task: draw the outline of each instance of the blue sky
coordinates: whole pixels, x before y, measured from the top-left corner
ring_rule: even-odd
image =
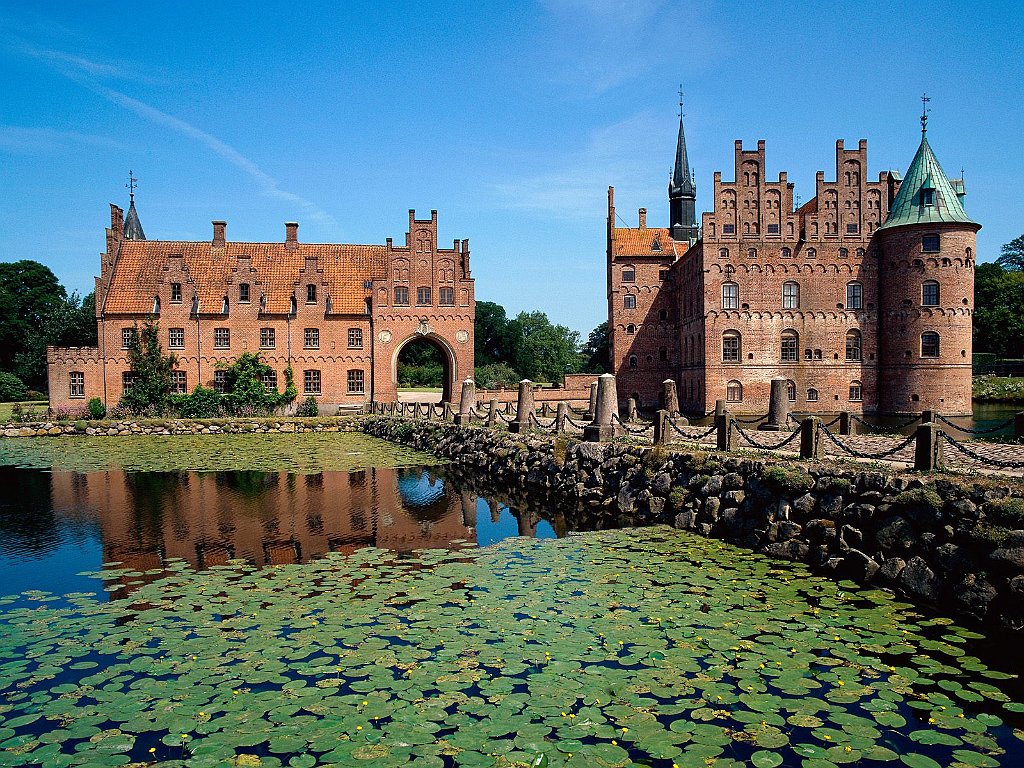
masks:
[[[227,219],[229,240],[283,241],[283,221],[298,220],[302,241],[376,243],[405,235],[408,209],[438,209],[441,242],[469,237],[478,299],[498,301],[512,313],[536,309],[585,334],[605,318],[604,223],[607,186],[615,185],[618,211],[630,224],[645,205],[651,226],[667,225],[666,187],[674,150],[678,85],[686,92],[686,129],[701,209],[709,205],[713,171],[732,179],[733,140],[767,140],[768,175],[786,170],[804,202],[813,194],[815,170],[834,174],[834,141],[867,138],[870,176],[888,168],[906,169],[919,143],[920,94],[931,96],[930,141],[948,175],[966,174],[968,212],[983,225],[977,242],[980,260],[995,259],[1001,245],[1024,232],[1020,187],[1024,174],[1024,57],[1019,50],[1024,10],[1014,1],[970,5],[947,1],[866,3],[567,0],[508,2],[143,3],[28,3],[0,0],[0,183],[0,260],[36,259],[50,266],[69,290],[91,291],[111,201],[126,207],[128,169],[140,179],[136,203],[150,239],[208,239],[211,219]]]

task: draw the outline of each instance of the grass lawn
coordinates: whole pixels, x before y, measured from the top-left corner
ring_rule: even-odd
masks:
[[[20,403],[25,410],[32,409],[44,412],[48,409],[48,402],[44,401],[27,401]],[[5,422],[10,419],[12,409],[15,403],[11,402],[0,402],[0,422]]]
[[[410,387],[406,388],[400,387],[396,390],[399,392],[441,392],[444,390],[440,387]]]

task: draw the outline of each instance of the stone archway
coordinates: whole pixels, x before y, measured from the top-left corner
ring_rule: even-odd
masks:
[[[434,333],[424,334],[416,333],[410,335],[396,346],[391,359],[391,378],[397,387],[398,380],[397,369],[399,356],[403,349],[414,343],[426,343],[433,347],[438,353],[442,366],[442,384],[441,402],[452,402],[452,397],[455,390],[456,363],[454,352],[444,338]]]

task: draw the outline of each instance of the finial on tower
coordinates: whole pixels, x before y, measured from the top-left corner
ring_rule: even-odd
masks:
[[[684,93],[682,88],[682,84],[680,84],[678,92],[679,100],[679,114],[680,120],[684,116],[683,107],[683,99]]]
[[[138,179],[133,175],[133,171],[131,169],[129,172],[129,182],[126,186],[130,191],[130,199],[133,203],[134,197],[134,190],[137,185]]]
[[[922,110],[921,120],[922,138],[926,135],[928,116],[929,111],[928,104],[931,99],[924,93],[921,98],[923,107]]]

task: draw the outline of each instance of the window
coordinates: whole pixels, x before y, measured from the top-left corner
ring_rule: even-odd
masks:
[[[938,306],[940,298],[939,282],[930,280],[922,283],[922,305],[927,306]]]
[[[240,283],[239,286],[239,303],[250,303],[250,285],[247,283]]]
[[[306,304],[315,304],[317,301],[317,286],[314,284],[307,284],[306,291]]]
[[[932,332],[924,332],[921,337],[921,356],[929,358],[938,358],[940,354],[940,338],[938,333]]]
[[[631,294],[627,294],[623,296],[623,305],[625,309],[636,309],[636,296]]]
[[[660,268],[658,275],[660,281],[663,281],[669,278],[669,270],[666,268]]]
[[[122,388],[124,392],[127,392],[135,383],[137,375],[134,371],[126,371],[122,373]]]
[[[858,223],[848,223],[846,226],[846,230],[847,234],[858,234]]]
[[[171,283],[171,303],[182,303],[182,287],[180,283]]]
[[[348,347],[352,349],[363,349],[363,332],[361,328],[349,328],[347,333]]]
[[[849,401],[862,401],[862,389],[861,382],[854,380],[849,387]]]
[[[849,330],[846,335],[846,361],[861,361],[863,356],[862,347],[862,337],[860,332],[856,330]]]
[[[799,284],[795,282],[786,282],[783,286],[783,309],[795,309],[799,308],[800,299],[799,298]]]
[[[630,355],[628,359],[628,364],[629,368],[633,369],[637,368],[638,363],[638,359],[636,355]]]
[[[260,329],[260,345],[261,349],[274,349],[276,345],[276,336],[275,329],[270,327],[264,327]]]
[[[726,248],[721,248],[719,251],[719,258],[728,258],[729,256],[729,250]]]
[[[722,305],[723,309],[739,309],[738,288],[738,284],[734,282],[727,282],[722,284]]]
[[[633,324],[627,324],[626,328],[625,330],[628,335],[632,335],[636,333],[636,326]]]
[[[842,258],[849,258],[849,250],[846,248],[840,248],[839,251],[839,257]]]
[[[654,239],[651,246],[651,250],[655,252],[661,251],[660,243],[658,239]]]
[[[305,349],[319,349],[320,343],[319,332],[319,328],[305,328],[303,335],[303,345]]]
[[[168,331],[168,347],[171,349],[184,349],[184,328],[170,328]]]
[[[122,328],[122,348],[127,349],[131,348],[136,339],[137,333],[137,329],[133,327],[128,328]]]
[[[735,225],[731,224],[723,224],[723,235],[731,235],[735,233]]]
[[[394,298],[393,303],[396,305],[409,306],[409,299],[408,288],[404,286],[396,286],[394,289]]]
[[[185,371],[174,370],[170,372],[171,378],[171,392],[175,394],[183,394],[187,393],[187,375]]]
[[[428,286],[422,286],[417,288],[417,305],[422,306],[431,305],[431,288]]]
[[[792,258],[792,252],[789,247],[784,247],[781,252],[781,258]]]
[[[930,188],[925,188],[921,190],[921,204],[927,206],[933,205],[933,194],[934,190]]]
[[[668,310],[662,308],[659,312],[659,321],[668,321]]]
[[[739,333],[735,331],[728,331],[723,334],[722,350],[723,348],[723,361],[728,362],[739,362],[741,358],[741,337]]]
[[[922,251],[927,252],[940,252],[940,238],[938,234],[927,234],[922,236]]]
[[[230,329],[226,328],[214,328],[214,349],[226,349],[230,348]]]
[[[863,285],[859,282],[851,282],[847,284],[847,290],[846,305],[848,309],[863,309]]]
[[[815,248],[807,248],[806,258],[811,259],[817,259],[817,253]]]
[[[229,301],[227,296],[224,296],[222,300],[222,305],[221,314],[225,315],[229,314]]]
[[[667,347],[659,347],[659,360],[664,362],[668,360],[667,353]]]
[[[779,234],[779,224],[768,224],[767,229],[767,234]]]
[[[728,402],[742,402],[742,386],[740,382],[736,380],[732,380],[727,383],[726,392]]]
[[[807,390],[807,400],[810,402],[817,402],[819,398],[818,390],[811,388]]]
[[[791,380],[787,380],[787,399],[791,402],[795,402],[797,398],[797,388],[795,382]]]
[[[627,283],[631,283],[635,282],[635,268],[631,267],[625,267],[622,271],[622,282]]]
[[[439,304],[443,306],[454,306],[455,302],[454,287],[439,287]]]
[[[794,331],[788,330],[782,332],[781,341],[781,360],[784,362],[797,362],[799,358],[799,343],[798,334]]]
[[[364,370],[349,370],[347,373],[347,390],[349,394],[363,393],[364,389]]]
[[[262,383],[268,392],[277,392],[277,372],[272,370],[263,374],[262,379]]]
[[[806,361],[812,360],[812,349],[808,348],[807,347],[804,351],[804,360],[808,360]]]
[[[757,258],[757,252],[756,248],[749,248],[747,254],[748,258]]]
[[[308,395],[317,395],[321,393],[321,372],[318,370],[304,370],[303,375],[304,393]]]
[[[226,370],[216,370],[214,373],[214,390],[219,393],[224,393],[226,388]]]
[[[84,381],[84,372],[75,372],[73,371],[69,373],[69,398],[84,398],[85,394]]]

